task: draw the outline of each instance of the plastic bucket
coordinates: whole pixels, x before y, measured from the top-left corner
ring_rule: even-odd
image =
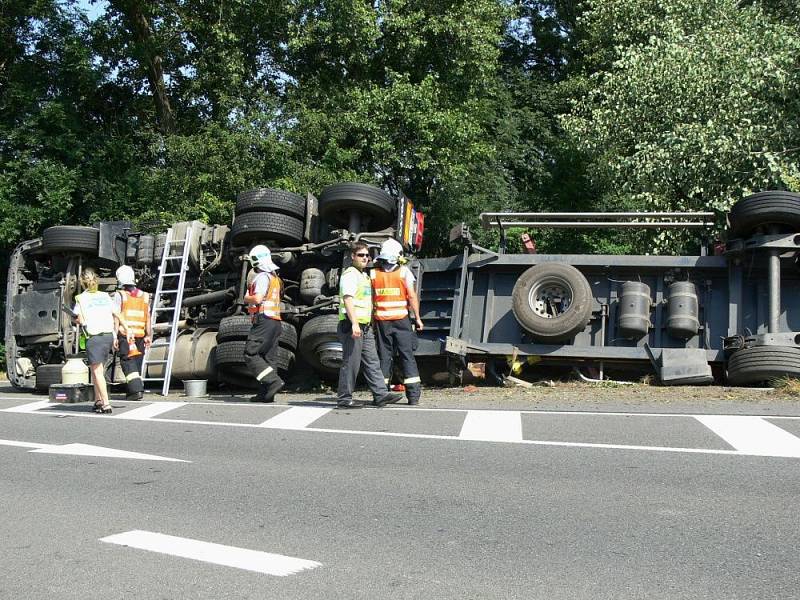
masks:
[[[202,397],[207,395],[207,380],[184,380],[184,385],[185,395],[188,397]]]

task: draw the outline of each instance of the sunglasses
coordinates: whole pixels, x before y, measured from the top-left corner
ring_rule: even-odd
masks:
[[[358,253],[354,255],[357,257],[369,257],[369,253]]]

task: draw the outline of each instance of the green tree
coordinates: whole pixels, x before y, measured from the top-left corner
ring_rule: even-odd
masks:
[[[797,68],[800,61],[800,38],[796,27],[781,23],[757,5],[743,6],[734,0],[695,2],[688,0],[606,0],[594,3],[581,22],[586,47],[596,50],[584,52],[584,73],[577,87],[584,91],[563,121],[576,146],[593,158],[590,173],[595,186],[616,202],[651,210],[727,210],[734,201],[750,191],[774,188],[797,189],[800,154],[800,79]],[[670,237],[662,232],[656,241],[661,248]]]

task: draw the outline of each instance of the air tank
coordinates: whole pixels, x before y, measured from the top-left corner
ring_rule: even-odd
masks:
[[[687,339],[696,335],[699,329],[699,308],[696,286],[692,283],[687,281],[673,282],[669,287],[667,329],[670,335],[679,338]]]
[[[648,333],[651,323],[649,318],[651,302],[650,289],[648,285],[641,282],[629,281],[623,283],[621,294],[619,298],[618,329],[620,337],[637,339],[642,337]]]

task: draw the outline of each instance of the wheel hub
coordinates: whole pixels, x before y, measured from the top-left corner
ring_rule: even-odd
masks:
[[[528,302],[530,307],[537,316],[544,318],[555,318],[567,311],[572,303],[573,296],[571,288],[566,281],[559,278],[550,278],[540,282],[532,287],[528,295]]]

